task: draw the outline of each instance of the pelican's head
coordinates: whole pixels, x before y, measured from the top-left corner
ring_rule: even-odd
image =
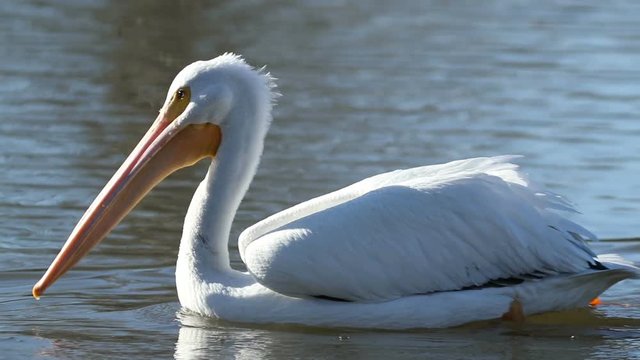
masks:
[[[271,90],[275,87],[273,80],[269,74],[259,70],[254,69],[239,56],[228,53],[211,60],[194,62],[183,69],[175,78],[170,87],[164,104],[160,112],[169,118],[173,118],[174,126],[179,127],[200,124],[212,124],[226,129],[245,128],[249,127],[256,131],[265,132],[271,120],[270,112],[274,94]]]
[[[273,81],[269,74],[255,70],[240,57],[233,54],[225,54],[212,60],[195,62],[181,71],[172,82],[166,99],[156,119],[145,135],[87,210],[44,275],[32,289],[33,296],[37,298],[52,284],[74,265],[110,232],[151,189],[170,174],[181,168],[192,165],[204,158],[215,157],[223,143],[231,141],[242,141],[242,134],[253,133],[260,139],[264,137],[270,123],[273,94]]]

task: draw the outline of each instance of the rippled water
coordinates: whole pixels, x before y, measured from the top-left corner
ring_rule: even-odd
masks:
[[[169,358],[289,358],[293,357],[346,358],[433,357],[450,358],[640,358],[640,292],[634,282],[624,282],[607,291],[599,308],[533,317],[522,326],[492,322],[439,331],[391,332],[243,326],[181,313],[176,299],[173,274],[182,219],[196,184],[204,174],[202,165],[182,172],[165,181],[88,258],[56,284],[39,303],[30,297],[30,288],[53,258],[79,217],[153,119],[174,74],[187,63],[229,51],[241,52],[254,65],[266,64],[279,81],[282,94],[260,169],[236,219],[233,237],[250,224],[278,210],[378,172],[472,156],[511,153],[526,155],[520,162],[531,179],[567,196],[585,213],[575,218],[606,240],[638,237],[637,218],[640,208],[640,7],[635,1],[598,2],[540,1],[426,2],[276,2],[76,1],[53,5],[40,1],[0,2],[0,324],[0,358]],[[640,241],[603,241],[592,245],[600,252],[616,252],[640,262]],[[234,245],[234,266],[240,266]]]

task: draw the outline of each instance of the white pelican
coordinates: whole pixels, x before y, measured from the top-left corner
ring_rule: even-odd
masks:
[[[611,285],[626,278],[640,277],[640,269],[614,256],[596,256],[583,241],[593,234],[560,214],[573,208],[561,198],[533,187],[517,170],[510,157],[477,158],[384,173],[308,201],[271,216],[245,230],[239,237],[239,252],[249,272],[234,271],[229,265],[228,240],[233,217],[256,171],[271,118],[275,82],[269,74],[252,68],[240,56],[225,54],[212,60],[193,63],[182,70],[172,82],[165,102],[151,128],[87,210],[40,281],[32,289],[36,299],[108,234],[147,192],[172,172],[206,158],[212,158],[207,174],[198,187],[187,211],[176,268],[177,291],[182,307],[197,313],[237,322],[396,329],[452,326],[474,321],[499,318],[522,319],[525,315],[585,306]]]

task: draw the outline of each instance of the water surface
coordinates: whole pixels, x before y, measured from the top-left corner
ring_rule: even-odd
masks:
[[[29,293],[83,212],[152,121],[174,75],[186,64],[230,51],[241,53],[254,65],[265,65],[279,80],[280,99],[259,172],[237,215],[231,242],[233,265],[240,268],[235,239],[242,229],[276,211],[379,172],[481,155],[522,154],[521,165],[532,180],[568,197],[584,213],[574,218],[608,241],[592,244],[598,252],[616,252],[640,262],[640,242],[609,240],[638,237],[637,218],[640,208],[640,25],[640,6],[632,1],[449,2],[445,1],[356,3],[343,1],[266,2],[202,1],[63,1],[55,5],[37,1],[0,2],[0,262],[0,357],[15,358],[290,358],[294,357],[345,358],[433,357],[450,358],[640,358],[640,293],[633,282],[622,282],[603,295],[603,307],[535,317],[522,326],[492,322],[436,331],[391,332],[247,326],[206,319],[179,311],[173,274],[183,216],[192,193],[204,173],[204,164],[178,173],[159,186],[92,254],[61,280],[37,303]]]

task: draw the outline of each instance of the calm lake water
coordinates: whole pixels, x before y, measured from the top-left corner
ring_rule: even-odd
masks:
[[[158,187],[99,247],[36,302],[30,295],[31,287],[43,273],[80,216],[155,117],[173,77],[185,64],[229,51],[241,53],[254,65],[266,65],[277,78],[282,93],[259,172],[238,213],[231,243],[234,267],[241,267],[234,241],[242,228],[288,206],[383,171],[482,155],[523,154],[520,163],[531,179],[567,196],[584,213],[574,217],[605,240],[592,245],[599,252],[616,252],[640,262],[639,220],[640,200],[640,4],[633,1],[510,1],[456,2],[440,1],[374,2],[320,1],[92,1],[76,0],[50,5],[43,1],[0,1],[0,358],[109,359],[172,358],[427,358],[531,359],[640,358],[640,283],[624,282],[607,291],[599,308],[533,317],[520,326],[498,322],[474,324],[455,329],[395,332],[248,326],[228,323],[180,312],[173,276],[183,216],[197,182],[204,176],[203,164],[176,174]]]

